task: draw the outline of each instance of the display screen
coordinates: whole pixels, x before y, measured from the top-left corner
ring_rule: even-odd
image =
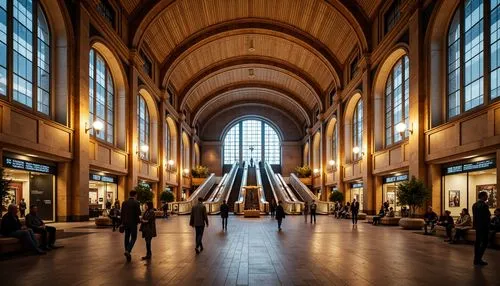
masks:
[[[496,160],[494,159],[488,159],[490,160],[485,160],[476,162],[460,164],[455,165],[446,167],[443,171],[444,175],[462,173],[482,170],[496,168]]]

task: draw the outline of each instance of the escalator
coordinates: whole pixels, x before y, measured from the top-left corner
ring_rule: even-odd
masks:
[[[305,201],[299,193],[295,190],[291,184],[288,184],[289,189],[293,192],[297,199],[298,199],[303,202]]]
[[[241,186],[242,177],[244,169],[241,165],[238,169],[237,174],[231,189],[227,204],[228,204],[230,212],[234,212],[234,204],[235,202],[238,198]]]
[[[252,167],[248,167],[248,171],[247,184],[249,186],[256,186],[257,184],[256,172],[256,168],[255,165]]]
[[[207,201],[210,197],[214,191],[215,190],[217,189],[218,185],[219,184],[214,184],[212,187],[207,193],[204,198],[204,201]]]
[[[265,170],[263,162],[259,162],[261,177],[262,182],[262,186],[264,190],[265,198],[267,202],[271,203],[274,198],[275,198],[273,193],[272,190],[269,179]]]

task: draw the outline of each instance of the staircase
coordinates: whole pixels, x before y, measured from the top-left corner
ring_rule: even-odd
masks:
[[[293,192],[297,199],[298,199],[303,202],[304,202],[304,200],[300,194],[295,190],[291,184],[288,184],[289,189]]]
[[[264,166],[263,162],[259,162],[261,177],[262,182],[262,186],[264,190],[265,197],[267,202],[271,203],[274,198],[274,196],[272,192],[272,189],[270,185],[269,179],[267,176]]]
[[[229,207],[229,211],[234,213],[234,204],[235,202],[238,198],[241,186],[242,176],[244,168],[240,166],[238,169],[236,177],[233,184],[229,198],[227,203]]]

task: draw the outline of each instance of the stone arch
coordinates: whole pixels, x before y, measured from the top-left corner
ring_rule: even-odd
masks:
[[[71,92],[71,74],[70,69],[72,66],[71,61],[72,57],[70,44],[74,42],[74,37],[72,30],[70,18],[62,4],[59,3],[62,1],[41,0],[39,2],[46,17],[51,35],[51,87],[51,108],[53,112],[55,121],[68,126],[70,121],[69,106],[70,102],[69,95]]]
[[[338,156],[338,154],[333,154],[333,152],[332,154],[333,148],[332,144],[333,144],[334,137],[338,131],[336,131],[337,125],[337,121],[336,117],[332,117],[329,121],[327,125],[325,134],[326,146],[326,158],[327,162],[331,160],[335,160],[337,165],[338,164],[337,160]],[[337,143],[337,149],[336,147],[337,153],[338,153],[338,138],[337,136],[336,145]]]
[[[379,67],[375,75],[373,90],[374,104],[374,143],[375,150],[380,150],[384,148],[385,134],[385,92],[386,84],[392,69],[398,60],[407,55],[410,62],[410,70],[411,68],[411,60],[408,55],[408,47],[404,44],[399,44],[390,52]]]
[[[427,50],[426,57],[427,66],[426,79],[426,83],[428,98],[427,102],[428,108],[430,128],[440,125],[446,121],[446,87],[446,78],[447,38],[449,27],[455,12],[461,1],[439,1],[431,16],[424,44]]]
[[[315,169],[321,170],[321,133],[322,132],[318,131],[314,134],[312,144],[312,164],[311,168],[314,170]]]
[[[155,101],[153,97],[149,91],[143,86],[139,86],[139,96],[143,97],[147,105],[150,118],[150,139],[149,137],[150,146],[149,147],[150,161],[155,162],[159,162],[159,144],[158,146],[159,139],[158,135],[159,125],[159,114],[157,106]],[[138,145],[138,143],[135,144]]]
[[[357,104],[361,99],[363,101],[361,91],[357,90],[350,98],[345,110],[344,125],[344,147],[345,161],[348,162],[352,161],[353,156],[352,155],[352,129],[354,110]]]
[[[168,155],[167,159],[166,157],[167,163],[169,160],[173,160],[175,166],[178,162],[177,163],[178,157],[177,159],[178,134],[177,127],[175,122],[170,115],[167,115],[166,120],[166,127],[168,130],[168,137],[170,138],[164,138],[169,141],[168,150],[166,150],[166,155]]]

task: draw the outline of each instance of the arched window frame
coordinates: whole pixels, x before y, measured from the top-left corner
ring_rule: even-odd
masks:
[[[148,150],[150,147],[150,116],[147,103],[142,95],[137,95],[137,123],[138,141],[138,145],[139,151],[141,155],[141,159],[148,160],[150,159],[150,154],[149,150],[145,152],[141,150],[141,146],[148,146]]]
[[[250,160],[250,154],[256,162],[255,163],[264,159],[269,163],[275,165],[281,164],[281,140],[278,131],[270,124],[264,120],[256,119],[245,119],[237,122],[230,127],[224,136],[223,143],[223,164],[232,164],[235,162],[246,161]],[[259,135],[258,139],[250,142],[242,140],[245,135],[254,138]],[[253,152],[250,152],[249,147],[251,146],[255,146]]]
[[[165,147],[164,145],[165,151],[165,158],[167,161],[171,160],[171,140],[170,127],[168,124],[168,122],[165,122]]]
[[[500,16],[500,2],[492,6],[491,1],[475,0],[461,0],[451,19],[448,29],[446,46],[447,50],[447,58],[446,73],[447,77],[446,98],[446,118],[450,119],[495,101],[500,97],[500,39],[499,35],[500,27],[498,23]]]
[[[407,55],[404,55],[395,63],[390,72],[386,82],[385,93],[385,145],[388,146],[395,144],[408,138],[409,134],[407,130],[402,134],[396,131],[395,126],[403,121],[408,127],[409,121],[409,60]]]
[[[89,120],[91,123],[95,121],[101,121],[105,127],[97,133],[92,128],[90,131],[90,135],[109,144],[114,144],[115,101],[114,90],[115,92],[114,81],[109,66],[104,57],[95,49],[91,48],[89,55]],[[99,67],[102,68],[103,77],[99,79],[98,76]],[[96,111],[103,109],[104,114],[100,114]],[[99,93],[104,93],[104,96],[97,96]]]
[[[353,153],[353,160],[356,161],[362,159],[363,145],[363,102],[360,98],[354,109],[352,121],[352,148],[357,147],[361,150],[357,153]]]
[[[8,24],[0,26],[0,50],[3,57],[0,57],[0,99],[7,100],[23,108],[29,109],[40,115],[48,117],[52,117],[52,80],[51,75],[52,47],[51,30],[44,9],[37,0],[32,0],[30,10],[23,6],[23,1],[18,0],[0,1],[0,22]],[[27,38],[31,40],[31,46],[26,43]],[[24,39],[26,35],[30,36]]]
[[[331,150],[331,156],[330,160],[332,160],[336,162],[337,165],[337,155],[338,145],[337,147],[338,139],[338,134],[337,123],[334,124],[332,135],[332,140],[331,145],[332,143]]]

